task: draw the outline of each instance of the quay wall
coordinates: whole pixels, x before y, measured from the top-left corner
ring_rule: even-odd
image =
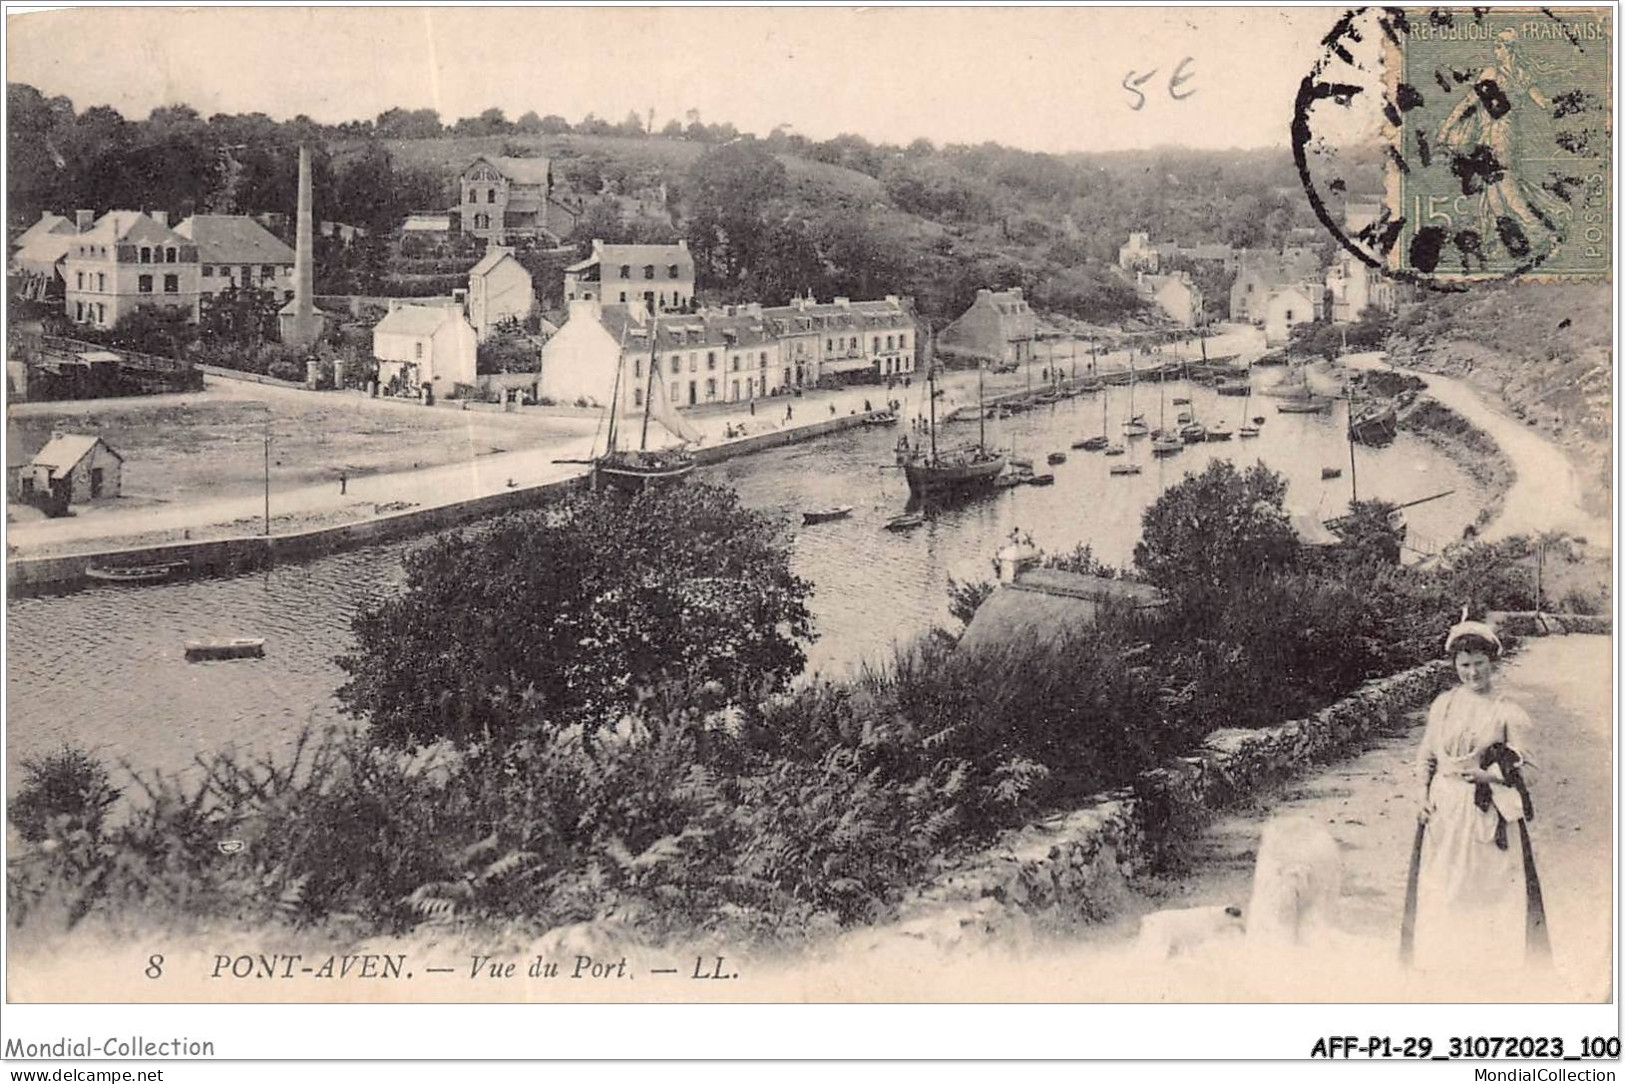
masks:
[[[402,540],[466,524],[488,516],[541,506],[584,484],[586,474],[566,480],[508,490],[463,501],[382,514],[346,524],[269,535],[247,535],[218,539],[118,548],[60,556],[8,559],[7,584],[14,594],[69,591],[95,583],[85,572],[92,565],[140,566],[178,562],[186,564],[185,575],[230,575],[280,561],[301,561],[376,544]],[[866,414],[838,416],[794,428],[763,433],[696,450],[696,459],[702,466],[819,437],[863,424]]]

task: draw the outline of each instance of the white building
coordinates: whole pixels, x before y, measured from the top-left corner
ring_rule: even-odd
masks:
[[[493,245],[488,248],[485,256],[470,270],[467,299],[468,318],[480,342],[486,341],[497,326],[506,320],[524,321],[533,312],[535,300],[531,275],[508,248]]]
[[[231,287],[271,291],[280,305],[293,298],[295,251],[248,215],[193,215],[175,228],[175,233],[193,242],[197,248],[200,267],[199,288],[202,295],[216,295]]]
[[[474,384],[476,379],[477,340],[473,329],[464,318],[459,306],[448,302],[426,303],[392,300],[390,312],[373,328],[373,354],[380,361],[379,381],[386,386],[397,381],[406,389],[429,386],[438,397],[444,397],[457,384]]]
[[[1167,316],[1182,326],[1193,327],[1202,322],[1204,298],[1201,292],[1186,271],[1177,271],[1164,275],[1139,273],[1137,283],[1141,295],[1155,304]]]
[[[159,305],[180,310],[188,322],[197,322],[199,305],[199,266],[197,245],[168,227],[166,213],[114,210],[88,225],[88,213],[79,216],[80,231],[70,238],[63,265],[65,313],[73,322],[111,329],[122,316],[144,305]]]
[[[1130,232],[1126,245],[1120,246],[1118,262],[1121,269],[1132,272],[1140,270],[1158,271],[1160,260],[1158,247],[1150,242],[1148,232]]]
[[[588,258],[566,267],[564,274],[564,301],[594,300],[610,306],[641,303],[648,312],[679,311],[692,303],[695,289],[695,266],[685,240],[673,245],[638,244],[616,245],[593,239],[593,252]]]

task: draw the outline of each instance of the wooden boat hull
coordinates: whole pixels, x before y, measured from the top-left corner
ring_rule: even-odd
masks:
[[[1178,453],[1183,450],[1184,445],[1182,441],[1159,441],[1153,444],[1152,451],[1155,456],[1169,456]]]
[[[887,531],[902,532],[917,528],[925,523],[925,517],[917,513],[910,513],[894,517],[884,526]]]
[[[1033,476],[1027,480],[1027,484],[1034,486],[1049,486],[1054,484],[1055,480],[1053,473],[1045,472]]]
[[[1067,457],[1064,453],[1056,452],[1047,456],[1047,463],[1051,465],[1057,465],[1067,462]]]
[[[836,508],[803,512],[804,525],[809,525],[841,519],[850,515],[853,510],[852,506],[843,506]]]
[[[1251,394],[1251,389],[1249,385],[1245,384],[1222,384],[1217,387],[1216,391],[1220,396],[1235,397],[1244,397]]]
[[[225,660],[245,658],[259,658],[264,656],[264,640],[259,638],[239,638],[230,640],[208,641],[186,641],[184,645],[185,656],[188,661],[202,661]]]
[[[1141,468],[1139,464],[1126,464],[1115,464],[1110,467],[1109,474],[1116,476],[1124,476],[1137,475],[1141,473]]]
[[[694,470],[695,464],[690,458],[658,465],[654,464],[643,465],[627,461],[614,462],[600,461],[594,467],[594,480],[597,487],[607,486],[623,492],[637,493],[651,486],[674,483],[686,477]]]
[[[1397,410],[1391,405],[1381,409],[1364,413],[1350,422],[1350,435],[1355,441],[1364,445],[1380,447],[1390,443],[1397,437]]]
[[[1290,414],[1324,413],[1330,406],[1330,400],[1302,400],[1300,401],[1285,401],[1277,404],[1277,413]]]
[[[85,574],[88,578],[102,582],[133,585],[156,583],[171,579],[188,566],[186,562],[170,562],[156,565],[138,566],[101,566],[91,565],[86,567]]]
[[[903,469],[912,495],[923,498],[962,494],[991,488],[993,480],[1004,470],[1005,460],[1000,456],[992,456],[969,461],[931,464],[921,461],[905,463]]]

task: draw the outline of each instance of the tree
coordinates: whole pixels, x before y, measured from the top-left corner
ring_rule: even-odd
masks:
[[[738,285],[749,268],[757,267],[778,202],[789,192],[788,175],[783,165],[754,140],[745,140],[712,149],[695,161],[689,172],[687,190],[690,207],[688,235],[697,262],[714,283],[725,288]]]
[[[1199,606],[1242,581],[1253,579],[1293,565],[1299,544],[1284,509],[1285,480],[1259,463],[1241,472],[1227,459],[1212,461],[1202,473],[1189,476],[1170,488],[1142,516],[1142,539],[1135,545],[1134,562],[1143,577],[1178,603],[1189,602]]]
[[[515,131],[522,134],[543,134],[542,120],[534,110],[523,113],[515,125]]]
[[[445,739],[461,744],[504,744],[522,737],[580,726],[586,736],[614,724],[654,691],[687,683],[709,688],[716,704],[751,704],[785,686],[805,665],[802,644],[814,637],[806,601],[812,586],[791,573],[788,546],[766,515],[741,508],[732,490],[694,482],[629,498],[611,492],[575,494],[545,509],[505,517],[480,530],[447,536],[408,557],[406,590],[356,616],[356,651],[340,661],[350,678],[338,695],[348,711],[369,721],[371,738],[382,745],[410,747]]]
[[[256,346],[274,334],[281,301],[274,290],[233,285],[217,293],[204,294],[200,302],[199,330],[203,338],[216,342],[227,342],[246,347]]]

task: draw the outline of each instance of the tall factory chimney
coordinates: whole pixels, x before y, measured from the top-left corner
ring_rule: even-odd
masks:
[[[311,175],[308,148],[301,144],[299,159],[294,295],[292,302],[282,310],[281,328],[283,343],[307,347],[316,341],[321,330],[321,324],[314,303],[312,193]]]

